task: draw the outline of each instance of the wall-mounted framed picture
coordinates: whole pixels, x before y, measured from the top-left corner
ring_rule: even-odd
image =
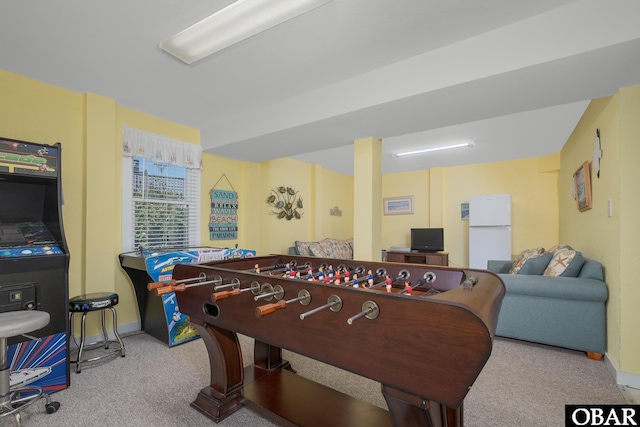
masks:
[[[578,210],[582,212],[592,208],[591,182],[590,179],[590,161],[585,161],[576,171],[573,175],[573,180],[574,192],[577,204]]]
[[[468,221],[469,219],[469,203],[461,203],[461,220],[465,220]]]
[[[413,196],[403,196],[399,197],[391,197],[383,199],[384,209],[384,215],[396,215],[413,214]]]

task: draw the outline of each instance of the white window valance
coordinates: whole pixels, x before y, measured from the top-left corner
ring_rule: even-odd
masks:
[[[185,167],[191,169],[202,169],[202,148],[198,145],[189,143],[174,139],[161,135],[151,133],[136,129],[123,125],[122,133],[123,147],[123,156],[128,157],[144,157],[159,162]]]

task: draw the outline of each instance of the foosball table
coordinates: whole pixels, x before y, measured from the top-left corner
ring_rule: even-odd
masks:
[[[245,258],[198,264],[180,264],[175,267],[171,281],[148,284],[148,288],[158,293],[176,292],[180,311],[188,315],[202,337],[209,355],[211,371],[210,384],[201,391],[191,405],[218,423],[245,405],[284,426],[463,426],[463,400],[490,356],[498,315],[505,290],[501,279],[489,271],[420,265],[280,255]],[[301,377],[282,355],[282,348],[379,382],[389,411],[377,407]],[[254,338],[254,364],[244,368],[238,333]]]

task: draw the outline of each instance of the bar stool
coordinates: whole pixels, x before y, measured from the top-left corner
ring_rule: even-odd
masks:
[[[121,357],[125,357],[125,346],[117,330],[117,315],[114,307],[118,304],[118,294],[102,292],[78,295],[69,300],[70,310],[70,334],[73,339],[77,349],[77,357],[74,361],[70,359],[70,363],[76,363],[76,373],[81,373],[81,363],[97,361],[109,356],[113,355],[119,352]],[[88,312],[100,310],[101,318],[101,323],[103,334],[103,340],[90,343],[85,343],[86,337],[86,316]],[[81,338],[78,346],[73,335],[74,315],[77,313],[82,313],[81,324]],[[113,329],[116,340],[109,340],[105,322],[105,310],[110,309],[112,313]],[[85,359],[82,358],[84,351],[95,350],[102,346],[109,351],[98,356]],[[109,349],[110,344],[116,344],[116,348]]]
[[[12,337],[22,335],[32,339],[36,339],[25,334],[42,328],[49,324],[50,316],[48,312],[32,310],[23,310],[0,313],[0,418],[10,415],[14,416],[17,424],[21,425],[20,411],[41,398],[45,398],[46,402],[45,406],[47,413],[51,414],[57,411],[60,406],[59,402],[52,402],[48,394],[44,394],[42,388],[34,385],[16,386],[12,388],[10,384],[10,367],[8,363],[8,351],[7,340]],[[21,393],[33,393],[28,396],[21,397]]]

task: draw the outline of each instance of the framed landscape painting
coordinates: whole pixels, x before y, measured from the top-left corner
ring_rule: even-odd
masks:
[[[413,214],[413,196],[404,196],[400,197],[391,197],[383,199],[384,209],[384,215],[392,215]]]

